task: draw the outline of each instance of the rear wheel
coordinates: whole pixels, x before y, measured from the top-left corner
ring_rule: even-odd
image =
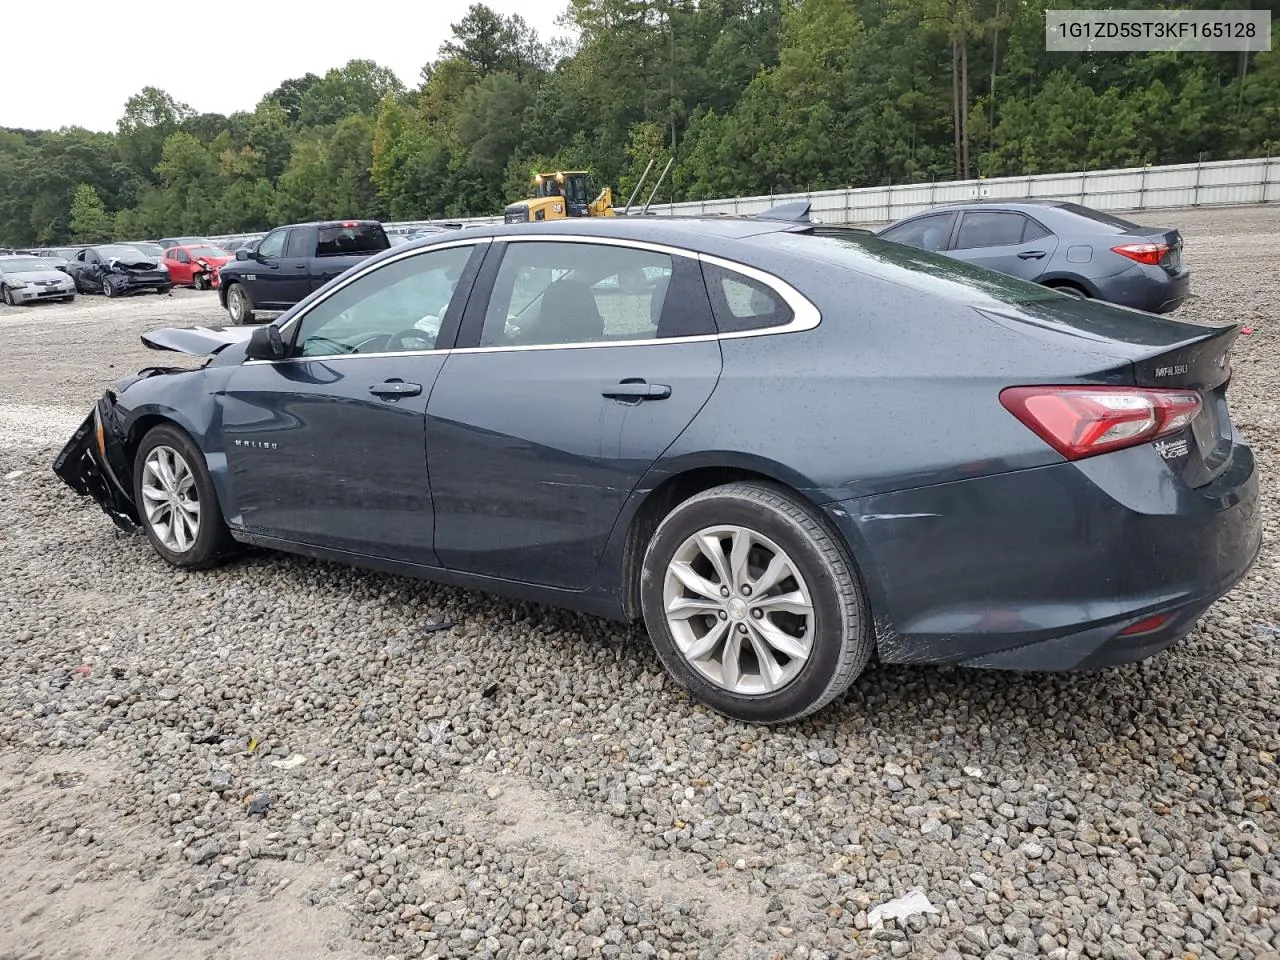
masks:
[[[227,308],[233,323],[238,325],[252,323],[254,319],[254,314],[251,301],[241,284],[236,283],[230,286],[227,293]]]
[[[235,544],[222,517],[219,504],[201,452],[185,433],[170,424],[154,428],[146,434],[137,452],[134,471],[134,497],[143,528],[155,551],[172,565],[185,568],[202,568],[214,565],[234,550]]]
[[[814,510],[781,488],[755,483],[733,483],[714,488],[681,503],[662,522],[646,550],[641,583],[641,601],[646,627],[668,672],[696,698],[724,715],[748,722],[767,723],[793,720],[817,711],[846,690],[868,662],[875,646],[864,596],[850,557]]]
[[[1052,289],[1078,297],[1081,299],[1089,299],[1089,294],[1083,288],[1076,284],[1068,281],[1049,281],[1044,285]]]

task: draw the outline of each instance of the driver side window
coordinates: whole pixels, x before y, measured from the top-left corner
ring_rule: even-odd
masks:
[[[289,230],[279,230],[267,235],[260,244],[257,251],[260,256],[275,258],[283,255],[286,238]]]
[[[432,250],[386,264],[337,291],[301,316],[294,339],[294,356],[310,357],[430,350],[434,348],[456,286],[476,246],[468,245]]]

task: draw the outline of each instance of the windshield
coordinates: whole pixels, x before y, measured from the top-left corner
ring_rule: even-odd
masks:
[[[157,257],[163,255],[163,248],[158,244],[146,242],[129,242],[125,245],[133,247],[145,253],[150,256]]]
[[[217,247],[209,246],[200,246],[196,247],[188,248],[188,252],[191,257],[199,257],[228,258],[230,254],[225,250]]]
[[[137,247],[121,244],[111,244],[95,248],[99,255],[106,259],[116,258],[123,259],[136,259],[140,257],[145,258],[147,255]]]
[[[50,270],[50,265],[38,257],[0,258],[0,272],[13,273],[45,271]]]

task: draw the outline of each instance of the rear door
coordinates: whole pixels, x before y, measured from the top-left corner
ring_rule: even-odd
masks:
[[[675,250],[640,244],[537,237],[498,239],[466,313],[458,348],[446,362],[427,409],[427,447],[436,520],[436,551],[443,566],[454,570],[569,589],[589,587],[626,496],[705,404],[720,375],[721,355],[697,261]]]
[[[462,308],[488,244],[487,238],[436,245],[383,263],[319,299],[282,331],[292,353],[281,361],[247,361],[233,373],[220,401],[225,451],[232,479],[235,523],[263,536],[374,557],[434,566],[432,509],[424,435],[425,406],[456,333]]]
[[[1014,211],[984,210],[968,210],[963,212],[949,254],[955,258],[1033,282],[1044,272],[1057,246],[1057,238],[1036,220]]]

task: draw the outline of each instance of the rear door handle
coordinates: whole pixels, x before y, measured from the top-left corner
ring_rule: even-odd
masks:
[[[1025,251],[1018,254],[1017,255],[1019,259],[1027,260],[1040,259],[1046,255],[1044,251]]]
[[[602,397],[624,402],[636,403],[649,400],[659,400],[669,398],[672,392],[670,385],[660,384],[651,384],[639,379],[623,381],[602,391]]]
[[[397,398],[403,396],[415,396],[421,394],[422,386],[417,383],[404,382],[399,380],[388,380],[388,381],[370,386],[369,391],[373,394],[385,398]]]

